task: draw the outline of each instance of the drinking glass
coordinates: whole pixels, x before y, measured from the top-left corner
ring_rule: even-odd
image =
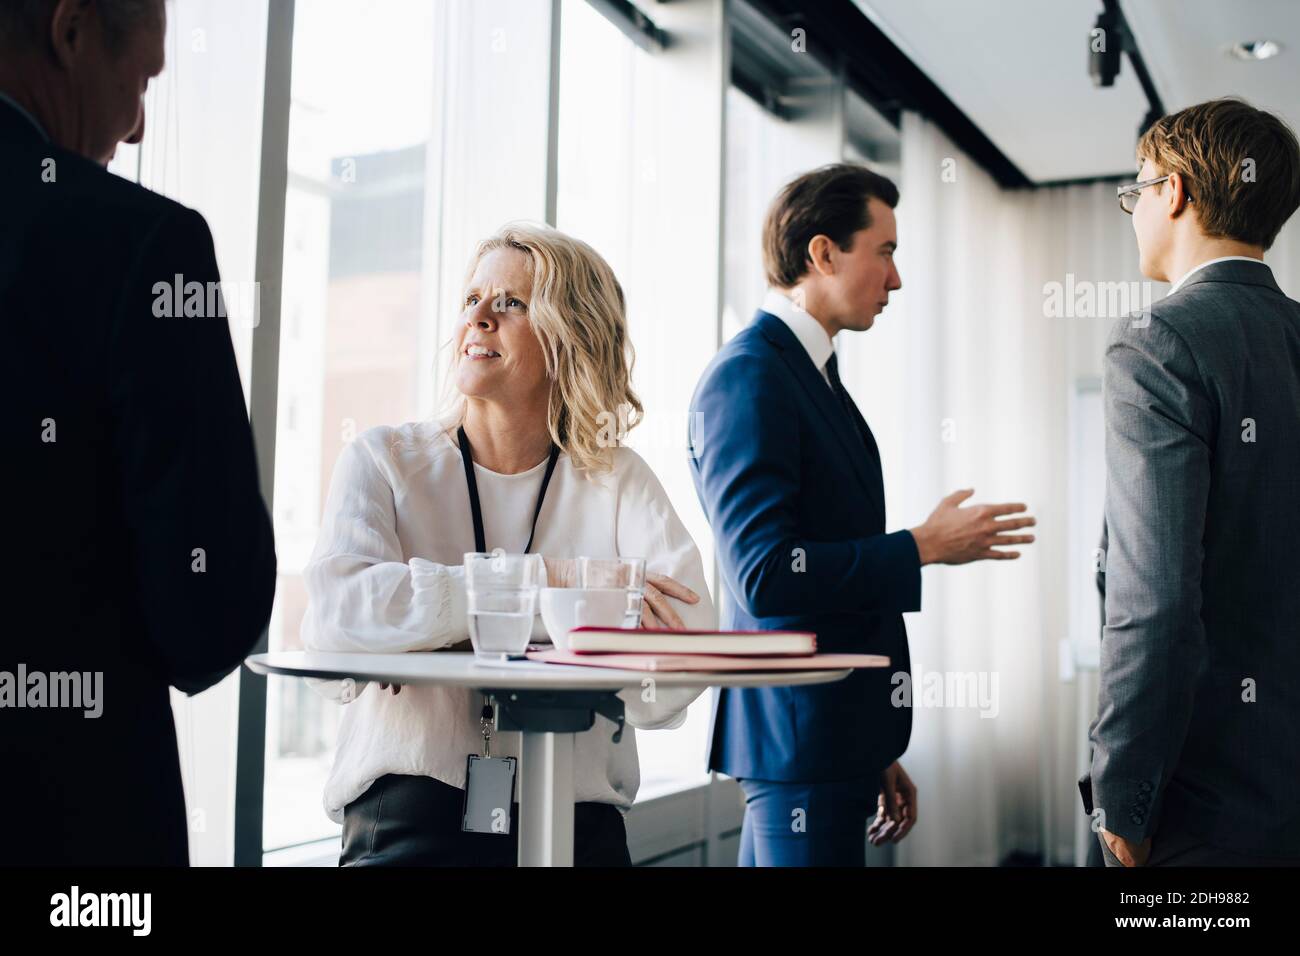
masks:
[[[537,596],[542,574],[542,559],[538,554],[472,553],[463,555],[468,605],[469,633],[476,658],[493,661],[523,655],[528,646],[537,607]]]
[[[617,590],[625,592],[626,606],[622,629],[634,629],[640,627],[645,584],[645,562],[643,558],[628,557],[606,558],[583,557],[578,558],[578,570],[579,586],[584,589]]]

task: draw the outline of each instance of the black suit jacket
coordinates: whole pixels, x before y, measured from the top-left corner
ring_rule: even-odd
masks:
[[[0,100],[0,301],[5,509],[4,631],[0,638],[0,821],[0,864],[187,864],[186,816],[168,685],[196,694],[232,671],[256,642],[270,615],[276,568],[271,525],[258,485],[252,438],[225,317],[157,317],[158,283],[219,281],[211,236],[202,216],[52,145],[24,115]],[[101,716],[87,717],[85,707],[16,706],[15,691],[34,704],[44,674],[47,706],[58,674],[102,675]]]

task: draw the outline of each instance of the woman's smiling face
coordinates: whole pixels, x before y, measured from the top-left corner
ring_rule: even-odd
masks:
[[[550,394],[544,354],[529,320],[529,304],[533,285],[529,257],[519,249],[497,248],[486,253],[478,263],[465,292],[461,324],[457,342],[456,386],[468,398],[487,399],[498,402],[530,402]]]

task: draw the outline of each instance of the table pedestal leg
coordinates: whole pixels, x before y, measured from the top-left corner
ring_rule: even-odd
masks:
[[[519,866],[572,866],[574,854],[573,734],[523,731],[521,752]]]

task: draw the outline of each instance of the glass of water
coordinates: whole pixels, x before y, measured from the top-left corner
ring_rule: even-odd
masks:
[[[465,553],[464,562],[468,607],[468,628],[476,658],[493,661],[524,655],[531,637],[543,564],[540,555],[494,553]]]
[[[645,562],[643,558],[622,557],[608,558],[578,557],[579,586],[584,589],[611,590],[622,590],[626,596],[626,605],[622,629],[633,629],[641,626],[642,607],[645,585]]]

